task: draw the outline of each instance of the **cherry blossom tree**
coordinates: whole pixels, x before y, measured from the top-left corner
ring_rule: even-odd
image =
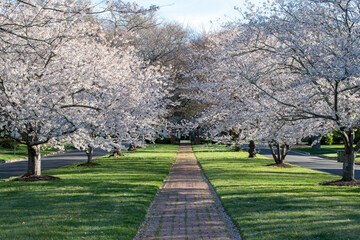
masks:
[[[0,128],[14,139],[28,146],[29,163],[27,175],[41,175],[40,146],[45,143],[58,144],[61,139],[71,136],[73,144],[81,149],[87,149],[89,158],[93,147],[98,146],[106,148],[110,145],[110,136],[123,134],[131,135],[138,129],[142,130],[143,136],[147,135],[157,122],[152,120],[162,114],[162,98],[168,92],[161,88],[164,84],[161,69],[149,67],[135,56],[134,49],[128,46],[115,47],[109,45],[101,25],[93,18],[89,18],[86,14],[88,8],[81,10],[76,2],[47,1],[43,2],[34,1],[18,2],[14,9],[11,0],[1,4],[1,24],[0,39],[4,44],[0,56],[0,99]]]
[[[1,115],[0,128],[5,129],[16,140],[27,145],[29,158],[28,175],[40,175],[41,171],[40,158],[40,145],[61,136],[74,132],[77,128],[73,121],[73,117],[68,113],[74,113],[76,106],[83,106],[84,92],[81,85],[86,66],[75,52],[79,43],[67,37],[72,35],[73,27],[76,21],[78,12],[76,4],[62,5],[54,1],[45,2],[41,5],[34,1],[20,2],[4,1],[1,7],[1,41],[3,46],[0,57],[1,95]],[[93,106],[89,105],[86,109],[90,110]]]
[[[249,123],[257,128],[257,138],[263,138],[279,143],[284,143],[282,152],[286,153],[288,142],[292,142],[300,136],[322,134],[336,130],[341,130],[345,144],[345,156],[343,168],[343,181],[354,181],[354,153],[360,149],[360,142],[354,147],[354,133],[359,127],[359,92],[360,88],[359,75],[359,43],[358,39],[359,29],[359,1],[334,1],[330,0],[318,1],[313,0],[301,1],[285,1],[279,0],[261,9],[250,9],[243,14],[245,20],[228,25],[223,33],[213,35],[210,58],[212,62],[201,66],[205,70],[207,82],[210,77],[217,84],[209,87],[216,98],[211,103],[226,105],[231,101],[225,100],[229,95],[236,99],[235,103],[249,101],[249,108],[240,107],[240,112],[234,114],[229,110],[221,112],[225,107],[217,108],[221,115],[230,116],[243,116],[235,122],[241,125],[250,119],[256,120]],[[227,128],[232,125],[224,121],[225,116],[220,116]],[[273,152],[273,156],[280,160],[282,156]],[[247,92],[239,93],[238,87]],[[206,81],[201,87],[206,86]],[[280,153],[280,148],[276,147]]]
[[[259,11],[248,11],[246,15],[245,34],[247,38],[246,51],[250,54],[256,52],[265,56],[264,61],[273,63],[271,67],[274,75],[278,78],[284,78],[280,85],[287,84],[288,90],[286,95],[278,96],[273,89],[264,87],[268,82],[260,79],[251,83],[279,104],[291,110],[283,117],[289,121],[298,120],[314,119],[318,121],[325,121],[329,127],[328,131],[341,129],[345,145],[345,155],[342,181],[354,181],[354,153],[360,149],[360,142],[354,147],[354,133],[359,127],[359,92],[360,88],[359,75],[360,43],[358,39],[360,20],[359,1],[353,0],[326,0],[322,1],[308,0],[306,1],[276,1],[263,12]]]
[[[243,141],[257,140],[268,144],[271,150],[276,164],[281,165],[293,144],[313,131],[314,122],[310,120],[300,121],[295,120],[290,121],[286,118],[291,109],[278,103],[272,96],[266,94],[253,83],[262,80],[265,84],[263,88],[270,89],[278,96],[287,96],[289,85],[281,83],[286,79],[276,77],[272,70],[273,62],[269,61],[264,64],[264,55],[254,52],[249,54],[238,51],[245,46],[237,41],[241,35],[241,28],[231,28],[219,33],[209,36],[207,49],[197,54],[201,55],[194,64],[194,69],[191,73],[195,80],[190,88],[194,89],[193,94],[197,100],[206,103],[210,106],[199,120],[200,124],[205,124],[211,137],[226,132],[236,133],[237,146]],[[318,122],[316,131],[324,130],[323,122]]]

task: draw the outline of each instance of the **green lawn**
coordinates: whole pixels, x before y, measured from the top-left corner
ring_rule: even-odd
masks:
[[[326,157],[333,158],[337,158],[337,151],[340,150],[344,150],[344,145],[342,144],[335,144],[333,145],[321,145],[321,148],[319,149],[312,149],[311,146],[306,145],[293,148],[293,150],[301,151],[306,152],[311,154],[322,155]],[[357,156],[356,161],[359,162],[360,162],[360,153],[358,153]]]
[[[219,150],[212,152],[205,148],[200,151],[199,146],[194,146],[195,153],[206,175],[218,194],[226,210],[240,230],[244,240],[255,240],[264,239],[268,240],[289,239],[359,239],[360,233],[360,188],[354,187],[321,186],[317,183],[339,179],[338,176],[297,167],[289,169],[282,169],[264,166],[274,161],[260,156],[256,159],[247,159],[247,153],[225,152]]]
[[[22,158],[27,158],[27,146],[22,144],[20,144],[20,145],[16,147],[16,153],[12,147],[12,149],[4,148],[0,146],[0,162],[3,161],[7,161]],[[42,155],[53,153],[58,151],[58,149],[54,148],[50,148],[46,149],[42,149],[41,152]],[[72,147],[66,144],[65,149],[69,149]]]
[[[0,182],[0,239],[129,239],[133,239],[146,214],[147,210],[163,180],[167,176],[179,146],[169,145],[150,145],[148,148],[129,153],[127,157],[110,158],[104,157],[93,161],[102,165],[94,168],[78,167],[74,165],[43,172],[45,174],[56,176],[64,179],[59,181],[25,183],[5,181]]]

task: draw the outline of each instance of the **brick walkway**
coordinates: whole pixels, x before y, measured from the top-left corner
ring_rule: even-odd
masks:
[[[193,240],[205,239],[218,240],[233,239],[226,225],[220,210],[217,208],[208,184],[204,181],[201,168],[198,166],[197,161],[190,145],[185,144],[181,144],[173,166],[169,174],[165,180],[149,210],[146,220],[140,229],[135,239],[158,240],[176,240],[180,239]]]

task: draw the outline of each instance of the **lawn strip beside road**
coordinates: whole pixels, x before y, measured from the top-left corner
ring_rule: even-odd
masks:
[[[84,151],[81,151],[73,149],[68,151],[60,153],[52,154],[47,155],[49,156],[42,156],[41,161],[41,167],[42,171],[45,170],[53,169],[73,164],[85,161],[87,157]],[[18,176],[23,175],[27,172],[28,164],[27,159],[22,159],[24,160],[11,162],[0,164],[0,179],[6,179],[10,177]],[[110,154],[102,149],[95,149],[93,154],[93,158],[101,157]]]
[[[293,150],[308,153],[314,155],[318,155],[332,159],[337,159],[337,151],[342,150],[344,150],[344,145],[339,144],[336,144],[332,145],[321,145],[321,148],[319,149],[312,149],[312,147],[307,145],[297,145],[292,148]],[[356,162],[359,163],[360,163],[360,155],[358,152],[357,155]]]
[[[248,240],[268,239],[357,239],[360,234],[360,206],[359,201],[360,189],[356,187],[321,186],[317,183],[339,179],[339,176],[329,174],[295,166],[290,169],[277,168],[265,166],[273,163],[273,160],[260,156],[255,159],[247,159],[248,153],[231,152],[227,150],[205,148],[200,149],[199,146],[194,146],[195,153],[207,177],[215,189],[225,209],[239,229],[243,238]]]
[[[0,182],[0,194],[3,198],[0,202],[0,239],[133,239],[146,214],[147,210],[155,195],[169,171],[179,146],[171,145],[151,145],[147,148],[130,153],[129,156],[113,158],[101,157],[93,161],[102,165],[98,167],[79,167],[73,165],[43,172],[46,174],[62,178],[62,180],[45,182],[14,182],[6,181]]]
[[[285,162],[293,164],[302,167],[314,170],[321,171],[333,174],[338,175],[340,180],[342,176],[343,163],[339,162],[335,160],[322,157],[313,155],[308,155],[302,152],[295,151],[291,151],[286,157]],[[271,159],[273,158],[271,152],[269,148],[258,148],[257,151],[263,156],[267,157]],[[359,180],[360,178],[360,166],[355,164],[355,178]]]
[[[28,154],[27,146],[23,144],[19,144],[14,150],[14,148],[8,149],[10,148],[5,148],[0,146],[0,163],[5,162],[12,161],[14,160],[27,158]],[[41,154],[42,156],[50,154],[59,152],[59,149],[55,148],[43,148],[45,149],[41,149]],[[74,148],[70,145],[66,145],[64,146],[65,150],[68,150]]]

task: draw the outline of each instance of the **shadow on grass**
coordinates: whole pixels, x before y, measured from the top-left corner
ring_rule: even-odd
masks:
[[[354,187],[319,186],[318,183],[338,179],[338,176],[297,167],[290,169],[277,169],[266,167],[273,160],[259,158],[251,162],[235,153],[211,153],[195,152],[208,178],[214,187],[220,198],[226,211],[231,217],[239,228],[244,239],[346,239],[358,239],[360,234],[360,207],[359,200],[360,188]]]
[[[320,239],[358,239],[360,230],[358,222],[360,218],[358,201],[353,197],[359,193],[346,193],[353,196],[345,201],[339,201],[340,199],[346,197],[341,194],[335,194],[331,193],[325,194],[321,191],[295,190],[291,188],[280,190],[275,189],[271,190],[252,188],[245,188],[241,190],[231,191],[218,187],[217,190],[221,196],[225,209],[235,221],[239,227],[245,239],[318,239],[319,236],[326,237]]]
[[[61,177],[63,181],[26,183],[16,182],[1,182],[0,193],[2,197],[0,204],[0,221],[0,239],[133,239],[140,225],[144,219],[148,208],[163,180],[169,171],[178,148],[172,148],[172,150],[165,153],[157,153],[141,150],[136,154],[132,154],[128,157],[110,158],[101,158],[93,161],[102,165],[95,168],[78,167],[75,165],[44,172],[47,174]]]

